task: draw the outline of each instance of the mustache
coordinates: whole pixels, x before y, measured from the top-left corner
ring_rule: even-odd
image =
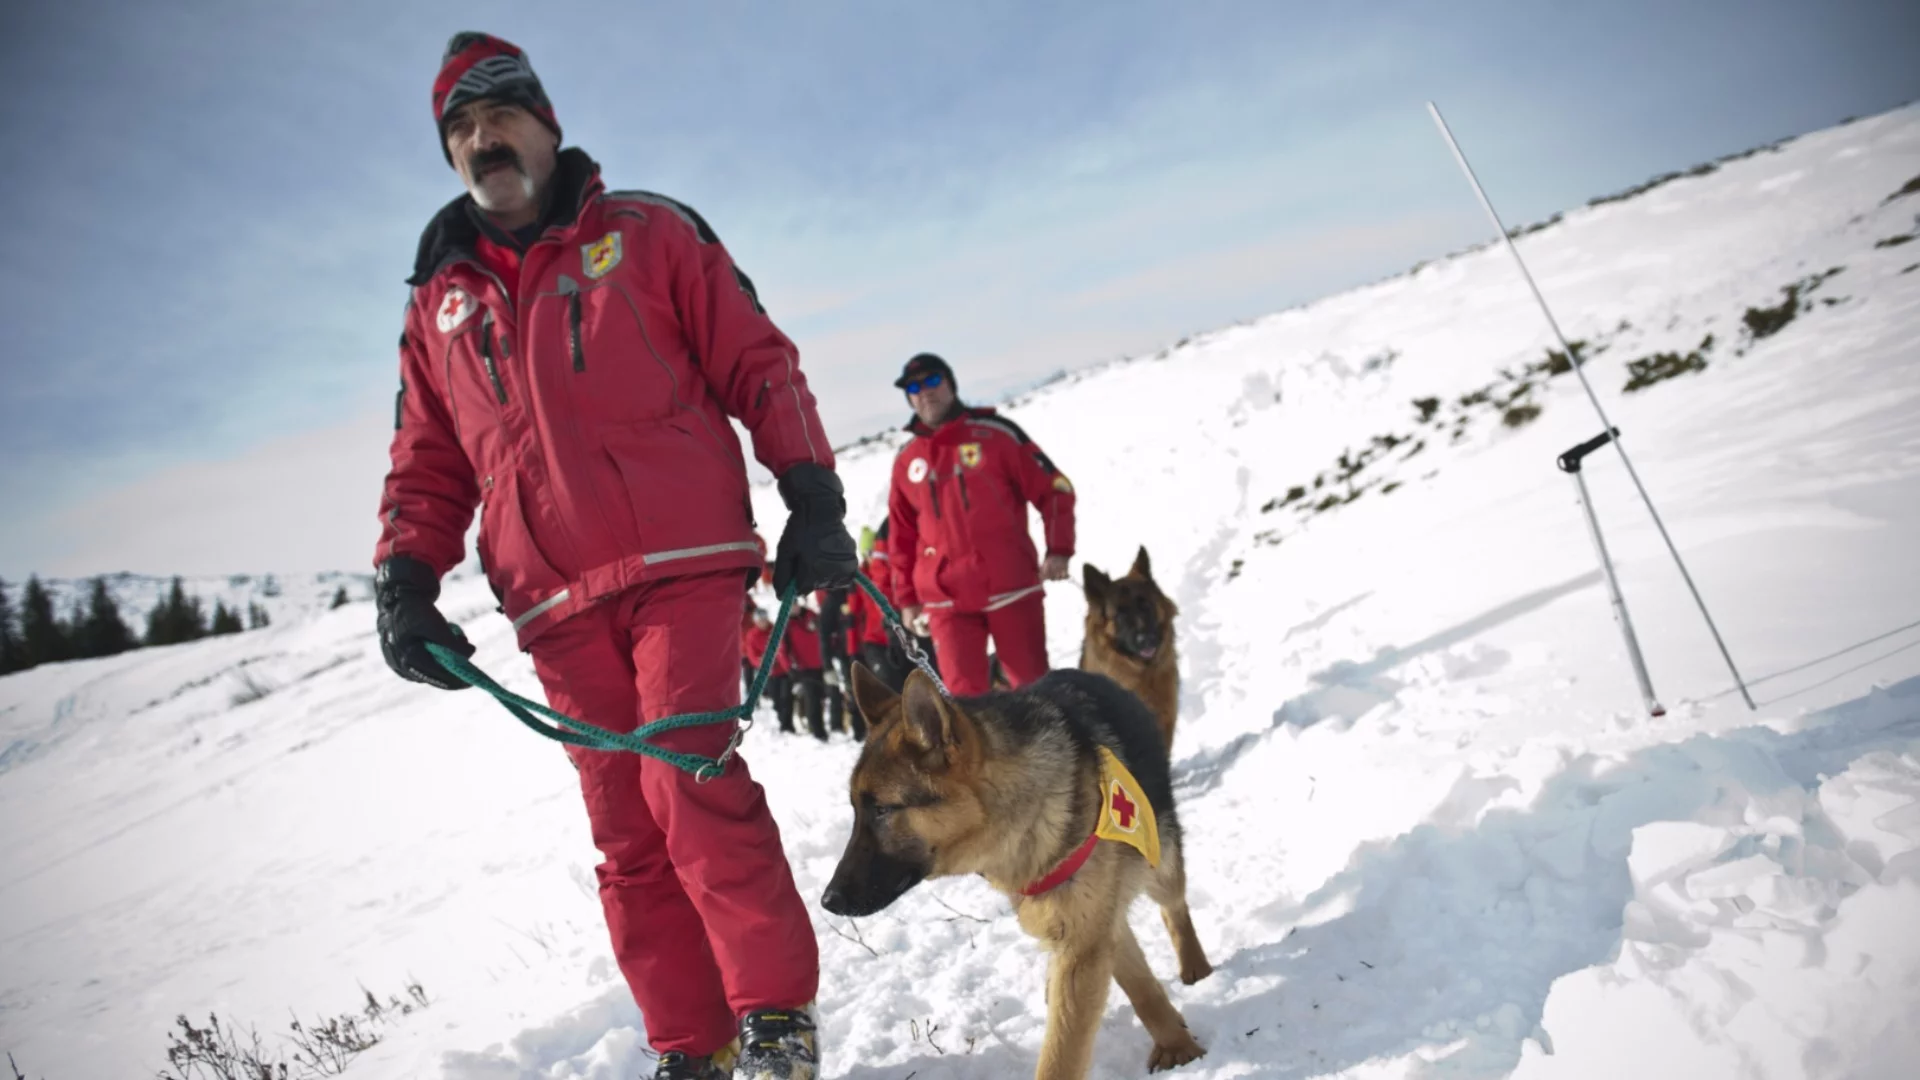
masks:
[[[524,174],[525,170],[516,151],[511,146],[498,146],[477,152],[469,158],[469,175],[478,177],[486,170],[498,165],[507,165]]]

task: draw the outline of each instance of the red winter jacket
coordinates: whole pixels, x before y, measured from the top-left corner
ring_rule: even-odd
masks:
[[[1039,561],[1029,534],[1027,505],[1035,506],[1043,517],[1048,555],[1072,555],[1074,548],[1074,487],[1018,426],[987,408],[969,408],[937,429],[928,429],[917,419],[907,427],[915,436],[900,452],[894,465],[889,502],[888,550],[893,574],[890,596],[898,606],[919,605],[965,612],[991,611],[1040,590]]]
[[[744,656],[756,670],[764,659],[771,637],[771,628],[761,628],[756,626],[747,629],[743,643]],[[773,666],[770,670],[770,677],[786,674],[789,668],[785,649],[776,654]]]
[[[823,669],[823,654],[818,616],[810,610],[796,606],[790,614],[781,650],[781,658],[795,671],[817,671]]]
[[[401,386],[375,562],[407,554],[444,573],[462,560],[464,532],[480,505],[480,557],[524,648],[545,629],[602,598],[651,579],[759,565],[743,453],[727,418],[739,418],[750,431],[757,459],[777,476],[802,461],[832,467],[833,457],[791,341],[769,320],[748,280],[698,214],[671,199],[642,192],[606,192],[588,156],[571,148],[561,153],[553,195],[564,212],[525,251],[513,289],[479,259],[482,238],[465,195],[441,211],[422,236],[401,343]]]
[[[885,623],[884,613],[862,588],[857,585],[849,591],[848,606],[849,639],[855,649],[863,645],[887,646],[891,639]],[[870,559],[861,569],[884,592],[891,586],[886,561]]]

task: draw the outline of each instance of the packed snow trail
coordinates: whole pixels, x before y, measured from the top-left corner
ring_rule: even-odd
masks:
[[[1573,492],[1552,459],[1598,426],[1504,254],[1491,248],[1041,388],[1011,409],[1076,483],[1083,560],[1119,572],[1143,543],[1182,612],[1183,704],[1175,757],[1195,922],[1218,971],[1171,994],[1210,1053],[1175,1076],[1900,1077],[1920,1053],[1910,1021],[1920,1005],[1920,563],[1920,193],[1920,108],[1911,107],[1806,137],[1564,218],[1519,240],[1545,294],[1573,338],[1762,705],[1747,712],[1623,475],[1602,455],[1587,472],[1667,717],[1643,715]],[[157,1071],[174,1015],[216,1012],[279,1040],[288,1016],[336,1015],[418,978],[432,1004],[389,1024],[348,1076],[623,1080],[649,1069],[642,1023],[607,953],[584,817],[565,757],[476,694],[442,694],[394,679],[379,660],[367,604],[359,603],[232,637],[31,671],[0,683],[0,1045],[48,1080]],[[882,915],[848,923],[817,910],[827,1075],[850,1080],[982,1080],[1030,1074],[1045,1024],[1041,956],[984,884],[958,879],[921,886]],[[743,747],[777,814],[803,893],[817,898],[845,842],[853,745],[778,736],[764,715]],[[476,661],[518,693],[539,692],[481,580],[450,580],[444,604],[481,647]],[[894,442],[884,438],[842,456],[855,525],[879,520]],[[1099,1039],[1095,1077],[1140,1076],[1148,1039],[1117,992]],[[1052,660],[1077,658],[1082,604],[1075,586],[1048,589]],[[1171,948],[1145,905],[1135,925],[1157,971],[1172,981]],[[771,490],[756,505],[769,536],[783,519]]]

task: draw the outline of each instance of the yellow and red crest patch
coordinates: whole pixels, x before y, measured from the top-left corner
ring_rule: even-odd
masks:
[[[1160,843],[1153,809],[1137,781],[1116,755],[1103,746],[1098,748],[1100,758],[1103,804],[1095,832],[1100,838],[1133,846],[1142,853],[1150,866],[1158,867],[1160,857]]]
[[[618,265],[622,256],[621,235],[617,232],[609,232],[598,241],[581,246],[584,273],[590,278],[595,279],[602,277]]]
[[[980,443],[966,443],[960,445],[958,449],[958,455],[960,463],[967,468],[978,468],[982,455]]]

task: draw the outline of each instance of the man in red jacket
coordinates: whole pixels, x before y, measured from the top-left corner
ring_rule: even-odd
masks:
[[[824,710],[826,694],[821,628],[818,615],[804,604],[796,604],[791,613],[786,633],[781,648],[791,676],[791,695],[785,710],[779,717],[782,731],[793,731],[793,712],[797,709],[804,715],[808,732],[820,741],[828,741]]]
[[[893,577],[892,594],[910,628],[926,613],[944,681],[956,697],[988,692],[988,640],[991,636],[1010,685],[1019,688],[1047,672],[1042,580],[1065,580],[1074,546],[1074,487],[1019,427],[990,408],[972,408],[960,403],[951,366],[939,356],[925,352],[910,358],[895,385],[905,391],[915,415],[907,428],[914,436],[899,453],[894,466],[889,501],[889,554]],[[1045,527],[1046,557],[1039,559],[1029,534],[1027,506],[1039,510]]]
[[[440,577],[463,559],[463,536],[478,506],[481,563],[556,709],[618,731],[679,713],[724,709],[739,703],[742,591],[760,572],[744,458],[728,418],[742,421],[791,512],[775,554],[775,588],[805,591],[845,584],[858,564],[831,451],[792,344],[765,315],[753,288],[704,220],[680,202],[645,192],[608,192],[585,152],[565,149],[551,103],[521,50],[489,35],[462,33],[451,40],[431,94],[443,150],[468,191],[433,218],[420,241],[400,345],[401,380],[376,560],[380,639],[387,662],[404,677],[446,689],[463,688],[425,649],[428,642],[472,653],[436,609]],[[572,749],[601,863],[597,873],[616,958],[642,1011],[663,1079],[815,1078],[817,1051],[809,1007],[818,987],[818,948],[763,793],[739,757],[708,783],[648,756]],[[671,750],[718,756],[734,733],[730,724],[671,731],[655,741]],[[739,1063],[726,1071],[737,1036]]]
[[[905,673],[896,673],[890,652],[894,639],[885,622],[885,614],[865,590],[857,586],[849,591],[847,613],[849,646],[854,658],[864,664],[882,683],[897,688],[904,681]],[[870,529],[861,541],[863,557],[861,571],[884,593],[891,589],[891,576],[883,551],[877,546],[868,551]],[[853,709],[857,725],[859,710]]]

